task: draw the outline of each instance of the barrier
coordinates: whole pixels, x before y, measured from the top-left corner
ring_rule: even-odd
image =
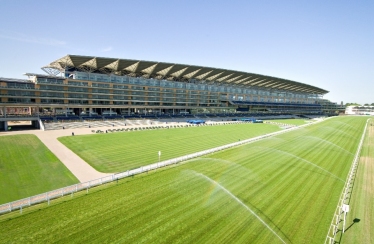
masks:
[[[344,205],[349,205],[349,201],[352,194],[352,190],[350,190],[353,186],[354,181],[361,153],[362,145],[364,141],[369,120],[368,118],[357,150],[350,169],[347,176],[344,187],[341,194],[331,223],[326,237],[325,242],[331,244],[335,243],[336,235],[340,230],[344,234],[345,222],[345,216],[347,212]]]
[[[26,207],[44,202],[50,203],[50,200],[65,196],[69,194],[73,194],[77,192],[86,190],[88,192],[89,189],[103,184],[108,183],[134,175],[164,167],[198,157],[234,147],[254,142],[285,133],[320,122],[320,121],[317,122],[289,128],[280,131],[271,133],[253,138],[247,139],[206,150],[175,158],[144,166],[138,168],[92,180],[87,182],[80,183],[33,196],[8,203],[0,205],[0,214],[11,212],[19,209],[21,211]]]

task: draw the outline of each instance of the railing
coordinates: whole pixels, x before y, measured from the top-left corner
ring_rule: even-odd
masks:
[[[283,123],[277,122],[268,121],[264,121],[264,123],[277,125],[284,128],[295,127],[296,127],[296,125]]]
[[[50,200],[61,197],[81,191],[85,190],[88,192],[89,189],[103,184],[108,183],[124,178],[134,175],[164,167],[184,161],[223,150],[234,147],[258,141],[267,138],[285,133],[299,128],[308,126],[315,123],[312,123],[303,125],[286,129],[281,131],[275,132],[260,136],[244,140],[214,148],[183,156],[167,160],[149,165],[145,166],[119,173],[82,183],[80,183],[55,190],[26,198],[8,203],[0,205],[0,214],[7,213],[19,209],[22,213],[22,209],[29,206],[44,202],[50,203]]]
[[[324,243],[334,244],[338,232],[341,231],[341,236],[344,232],[345,217],[346,213],[343,208],[343,205],[349,205],[350,197],[351,199],[353,185],[359,161],[363,142],[365,138],[367,128],[369,120],[368,118],[361,139],[350,169],[343,189],[337,206],[331,223]]]

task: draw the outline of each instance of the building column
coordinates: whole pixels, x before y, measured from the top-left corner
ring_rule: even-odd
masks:
[[[8,131],[8,125],[7,121],[4,121],[4,130],[7,131]]]
[[[93,110],[91,106],[89,109],[89,115],[91,118]]]

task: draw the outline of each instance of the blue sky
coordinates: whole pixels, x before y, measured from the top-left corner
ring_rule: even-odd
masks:
[[[331,91],[324,97],[336,102],[374,103],[374,1],[239,1],[202,0],[148,1],[51,1],[36,0],[32,1],[0,1],[0,77],[24,78],[23,73],[42,73],[41,67],[67,54],[158,61],[215,67],[268,75],[292,80],[316,86]]]

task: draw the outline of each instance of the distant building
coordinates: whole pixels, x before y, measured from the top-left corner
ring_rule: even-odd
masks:
[[[350,115],[374,115],[374,106],[347,106],[345,112],[345,114]]]

